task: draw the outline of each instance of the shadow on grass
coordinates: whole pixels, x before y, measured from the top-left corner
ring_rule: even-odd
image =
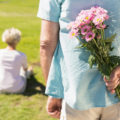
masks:
[[[45,86],[37,81],[37,79],[33,76],[35,75],[31,76],[31,78],[27,80],[27,86],[26,91],[22,94],[26,96],[31,96],[35,94],[42,94],[46,96],[45,93]]]

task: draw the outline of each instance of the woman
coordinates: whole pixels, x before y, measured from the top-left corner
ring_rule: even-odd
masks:
[[[27,59],[25,54],[21,52],[16,50],[16,47],[19,42],[21,37],[21,33],[18,29],[12,28],[6,30],[5,31],[2,36],[2,38],[3,42],[7,43],[8,46],[4,49],[0,49],[0,93],[22,93],[24,92],[26,87],[26,83],[27,73],[30,75],[32,73],[32,69],[31,67],[28,71],[27,68]]]

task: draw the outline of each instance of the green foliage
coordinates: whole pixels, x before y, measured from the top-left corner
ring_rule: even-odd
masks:
[[[88,62],[90,66],[91,69],[92,67],[96,62],[95,59],[96,58],[92,55],[90,55],[88,61]]]
[[[84,48],[92,54],[89,57],[88,62],[90,66],[91,69],[93,65],[97,65],[98,70],[100,71],[103,76],[107,76],[108,79],[113,69],[117,67],[119,64],[120,66],[120,57],[116,56],[111,56],[110,54],[110,50],[111,52],[114,48],[112,47],[112,43],[114,40],[116,36],[116,34],[112,35],[111,37],[105,38],[105,34],[103,29],[99,30],[95,28],[93,30],[96,35],[100,35],[101,37],[102,38],[97,38],[97,36],[92,40],[88,42],[85,42],[85,39],[84,42],[83,42],[79,40],[80,42],[80,47],[78,48]],[[119,85],[116,89],[117,97],[119,97],[120,99],[120,90]]]
[[[116,36],[116,34],[112,35],[112,36],[105,39],[105,43],[110,43],[111,44],[114,40]]]

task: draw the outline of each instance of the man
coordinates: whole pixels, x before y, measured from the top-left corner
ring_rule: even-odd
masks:
[[[42,18],[42,22],[40,47],[41,65],[45,79],[47,83],[46,92],[49,96],[48,99],[47,108],[48,114],[56,118],[60,118],[62,120],[120,120],[120,106],[118,98],[115,97],[115,88],[118,86],[120,77],[120,66],[116,67],[111,74],[110,80],[103,79],[103,78],[99,72],[96,67],[89,69],[88,59],[89,55],[84,49],[75,49],[79,43],[76,38],[70,38],[68,34],[67,26],[71,21],[75,20],[76,17],[81,10],[90,8],[93,6],[98,5],[108,10],[111,19],[107,22],[111,26],[107,32],[108,36],[114,33],[118,34],[114,45],[120,45],[118,39],[119,41],[120,21],[119,10],[120,2],[117,0],[112,1],[106,0],[40,0],[40,5],[38,13],[38,17]],[[62,112],[61,114],[61,105],[63,99]],[[116,48],[114,52],[118,52],[117,46],[115,46]],[[106,88],[107,85],[107,90]]]

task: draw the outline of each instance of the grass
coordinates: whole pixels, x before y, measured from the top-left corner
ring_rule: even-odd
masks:
[[[42,74],[41,69],[39,63],[40,59],[39,54],[39,46],[40,26],[40,19],[36,17],[38,8],[39,0],[0,0],[0,36],[1,36],[4,30],[8,28],[14,27],[20,29],[22,33],[22,39],[18,46],[17,50],[24,52],[27,56],[29,65],[33,65],[35,74],[32,78],[28,80],[28,85],[25,94],[18,94],[20,95],[12,94],[1,94],[0,97],[0,120],[53,120],[55,119],[49,117],[46,112],[45,107],[47,98],[44,94],[45,87],[45,83]],[[2,42],[1,37],[0,38],[0,49],[6,47],[6,44]]]

